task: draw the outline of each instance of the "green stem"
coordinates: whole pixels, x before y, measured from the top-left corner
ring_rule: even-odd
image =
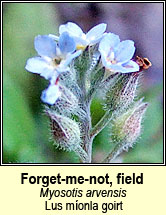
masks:
[[[102,88],[110,85],[113,80],[114,82],[114,78],[117,77],[118,77],[119,74],[117,73],[115,73],[109,76],[104,80],[101,82],[100,86],[101,90]]]
[[[86,118],[84,122],[83,123],[83,128],[84,132],[82,133],[84,133],[83,140],[83,145],[84,149],[86,152],[88,156],[88,158],[87,163],[91,163],[92,157],[92,142],[90,137],[90,133],[89,135],[91,128],[91,123],[90,108],[90,104],[85,104]]]
[[[108,111],[107,111],[101,119],[94,127],[95,128],[92,128],[90,133],[90,137],[93,138],[103,129],[104,129],[106,125],[110,122],[112,114],[112,112]]]
[[[114,148],[109,154],[103,161],[102,163],[109,163],[113,160],[120,154],[121,154],[123,150],[123,146],[126,144],[123,142],[118,144],[117,144]]]
[[[76,152],[76,153],[80,158],[83,163],[87,163],[89,159],[89,157],[87,153],[85,151],[81,146],[79,146],[73,150]]]
[[[90,102],[94,96],[98,89],[106,88],[106,86],[110,85],[113,80],[113,77],[114,79],[117,75],[118,77],[118,73],[114,73],[116,74],[111,75],[108,77],[103,81],[101,81],[103,78],[103,76],[99,77],[102,79],[99,79],[97,83],[90,88],[87,94],[86,99],[87,102]],[[98,69],[101,70],[101,69],[102,68]]]

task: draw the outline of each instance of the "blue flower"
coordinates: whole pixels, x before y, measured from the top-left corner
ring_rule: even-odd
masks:
[[[130,40],[127,40],[120,42],[119,36],[112,33],[107,33],[100,42],[99,47],[99,51],[101,54],[101,59],[104,66],[107,69],[114,72],[127,73],[139,71],[139,67],[137,63],[131,60],[131,59],[133,56],[135,51],[134,42]]]
[[[66,32],[64,32],[60,37],[57,45],[56,41],[53,38],[48,35],[40,35],[36,37],[34,42],[34,46],[39,56],[28,59],[28,60],[25,67],[30,72],[39,74],[43,77],[50,80],[54,77],[55,80],[59,74],[60,73],[69,70],[68,66],[72,60],[81,54],[81,50],[75,52],[76,48],[76,45],[74,39]]]
[[[65,32],[68,32],[70,36],[72,36],[74,39],[76,43],[77,49],[83,49],[83,50],[89,45],[93,45],[99,42],[103,36],[104,31],[105,33],[106,27],[107,25],[102,23],[94,27],[90,30],[89,30],[87,34],[83,33],[82,29],[77,25],[75,23],[69,22],[68,23],[64,25],[60,25],[59,30],[60,35]]]

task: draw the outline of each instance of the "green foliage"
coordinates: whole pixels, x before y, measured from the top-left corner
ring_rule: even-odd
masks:
[[[3,132],[4,138],[4,155],[5,155],[4,159],[10,161],[19,159],[24,160],[27,156],[28,160],[32,160],[36,157],[37,153],[37,146],[34,144],[35,140],[35,136],[36,130],[32,116],[32,114],[23,96],[21,89],[17,86],[15,84],[10,78],[5,75],[4,78],[4,107],[3,105],[4,111],[4,128]]]

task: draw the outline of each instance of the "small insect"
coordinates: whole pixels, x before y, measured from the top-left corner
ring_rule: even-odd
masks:
[[[142,58],[138,56],[135,57],[137,58],[136,62],[140,67],[140,71],[145,70],[146,70],[153,65],[152,64],[148,59],[149,58]]]

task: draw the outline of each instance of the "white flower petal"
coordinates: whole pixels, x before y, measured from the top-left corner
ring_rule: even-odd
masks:
[[[110,69],[116,72],[123,73],[128,73],[135,72],[139,71],[139,67],[137,63],[131,60],[130,61],[123,65],[115,64],[110,65],[109,69]]]
[[[111,63],[108,61],[107,62],[107,57],[105,55],[101,55],[101,58],[103,66],[107,68],[109,67]]]
[[[71,22],[68,22],[68,23],[64,25],[60,25],[59,30],[59,34],[62,34],[63,32],[67,32],[72,36],[81,37],[83,33],[82,29],[76,24]]]
[[[61,91],[60,93],[59,86],[57,85],[50,85],[47,89],[42,92],[41,99],[43,102],[51,105],[55,104],[55,103],[60,96],[61,96]]]
[[[87,41],[81,37],[74,37],[73,35],[73,38],[76,44],[77,48],[80,46],[81,47],[82,46],[86,48],[87,44],[88,46],[88,41]]]
[[[126,40],[121,42],[117,45],[115,52],[115,57],[116,61],[121,63],[122,64],[128,62],[133,56],[135,51],[134,42],[130,40]]]
[[[25,69],[29,71],[30,72],[39,74],[46,79],[50,79],[52,76],[52,75],[56,73],[54,70],[54,68],[48,65],[47,61],[46,61],[43,59],[39,57],[34,57],[29,59],[28,59],[26,64]]]
[[[114,52],[115,47],[120,43],[120,39],[118,35],[111,33],[107,33],[100,42],[99,46],[99,50],[101,54],[103,53],[108,56],[109,56],[109,55],[111,51]]]
[[[109,66],[109,69],[114,71],[115,72],[123,73],[127,73],[127,71],[122,65],[112,64]]]
[[[131,60],[130,61],[123,65],[122,65],[127,71],[127,73],[134,72],[140,71],[138,70],[140,69],[138,64],[135,62]]]
[[[32,57],[34,58],[29,58],[27,61],[25,68],[27,70],[33,73],[35,73],[39,74],[43,71],[43,67],[46,66],[47,66],[47,62],[42,59],[43,58],[37,57]]]
[[[82,50],[79,50],[74,53],[69,55],[68,55],[64,62],[63,61],[63,66],[66,67],[68,66],[66,65],[69,65],[73,59],[79,56],[82,52]]]
[[[88,43],[92,45],[94,44],[102,38],[104,32],[105,32],[107,25],[105,24],[100,24],[94,27],[89,31],[88,32],[86,35],[87,42],[88,41],[90,42]]]
[[[53,35],[54,34],[49,34],[48,36],[56,41],[60,40],[59,39],[59,36]]]

